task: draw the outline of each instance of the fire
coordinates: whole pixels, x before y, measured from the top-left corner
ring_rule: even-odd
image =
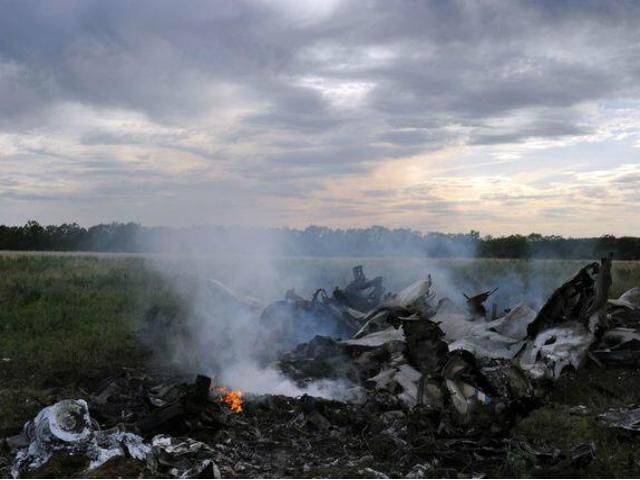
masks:
[[[228,405],[231,410],[235,413],[241,413],[243,410],[243,395],[242,391],[232,391],[225,387],[221,386],[214,389],[221,394],[220,401]]]

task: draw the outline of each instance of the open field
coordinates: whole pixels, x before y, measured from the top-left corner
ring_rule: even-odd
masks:
[[[81,398],[84,391],[110,374],[123,368],[150,365],[151,356],[137,335],[146,313],[154,309],[172,321],[180,321],[189,311],[188,297],[183,294],[185,287],[175,288],[176,283],[190,271],[219,278],[266,300],[278,298],[291,286],[305,295],[318,285],[329,289],[349,280],[353,264],[363,264],[369,276],[384,275],[387,287],[393,290],[432,271],[435,286],[443,285],[444,291],[460,284],[471,292],[498,286],[504,294],[495,301],[506,307],[522,291],[534,291],[532,302],[549,293],[585,262],[577,261],[441,260],[429,260],[409,258],[292,258],[239,263],[237,259],[189,259],[175,257],[163,260],[115,255],[24,255],[0,255],[0,437],[14,433],[43,406],[63,398]],[[592,417],[570,416],[567,410],[572,406],[584,403],[595,415],[606,407],[640,403],[640,374],[636,371],[603,369],[589,365],[577,373],[567,375],[559,382],[547,404],[519,424],[514,433],[538,446],[567,448],[586,441],[596,441],[597,459],[586,468],[575,472],[530,472],[530,459],[518,454],[506,459],[503,471],[494,473],[514,476],[529,475],[637,476],[640,471],[637,439],[620,436],[598,425]],[[612,296],[640,283],[640,262],[614,262]]]

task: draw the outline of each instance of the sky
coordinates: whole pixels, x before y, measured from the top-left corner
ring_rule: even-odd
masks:
[[[132,221],[148,225],[186,226],[207,224],[305,227],[311,224],[345,228],[378,225],[444,232],[479,230],[481,234],[640,235],[640,1],[575,1],[277,0],[135,0],[1,0],[0,5],[0,224],[23,224],[31,218],[45,224]]]

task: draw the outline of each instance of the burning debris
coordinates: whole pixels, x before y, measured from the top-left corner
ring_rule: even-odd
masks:
[[[219,401],[222,402],[228,406],[232,412],[237,413],[243,413],[243,393],[240,391],[231,391],[226,387],[221,387],[215,387],[214,392],[220,396]]]
[[[11,472],[14,477],[41,472],[52,457],[61,454],[87,457],[87,469],[98,469],[113,459],[135,462],[150,475],[176,478],[236,476],[250,477],[333,476],[355,475],[382,478],[390,477],[457,476],[461,465],[465,466],[464,475],[479,475],[499,464],[509,452],[518,451],[548,468],[581,467],[595,459],[595,446],[588,442],[565,452],[539,450],[508,437],[511,426],[543,402],[548,391],[567,369],[579,369],[589,358],[601,365],[634,366],[640,365],[639,289],[633,289],[616,300],[607,301],[611,280],[611,257],[586,266],[553,293],[538,312],[522,302],[498,317],[496,306],[489,315],[483,304],[496,289],[467,298],[466,306],[439,297],[429,276],[396,293],[385,293],[381,277],[367,279],[361,266],[353,268],[354,280],[344,288],[336,288],[330,296],[321,288],[308,301],[290,290],[284,299],[262,308],[258,301],[240,294],[215,281],[210,284],[218,297],[259,318],[258,327],[264,334],[257,357],[302,389],[324,382],[337,382],[343,387],[340,401],[304,395],[295,398],[276,395],[257,395],[229,389],[200,374],[192,384],[130,372],[105,381],[86,400],[64,400],[46,408],[25,425],[24,433],[5,442],[15,452]],[[600,416],[601,422],[626,431],[638,431],[638,410],[633,408],[612,410]],[[291,338],[308,338],[293,345]]]

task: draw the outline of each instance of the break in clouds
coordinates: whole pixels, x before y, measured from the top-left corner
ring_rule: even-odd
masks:
[[[478,229],[483,233],[640,234],[632,209],[640,199],[637,188],[640,177],[640,4],[636,2],[364,1],[135,1],[15,1],[0,2],[0,214],[8,223],[77,221],[87,224],[113,220],[172,225],[224,224],[364,226],[375,224],[452,232]]]

